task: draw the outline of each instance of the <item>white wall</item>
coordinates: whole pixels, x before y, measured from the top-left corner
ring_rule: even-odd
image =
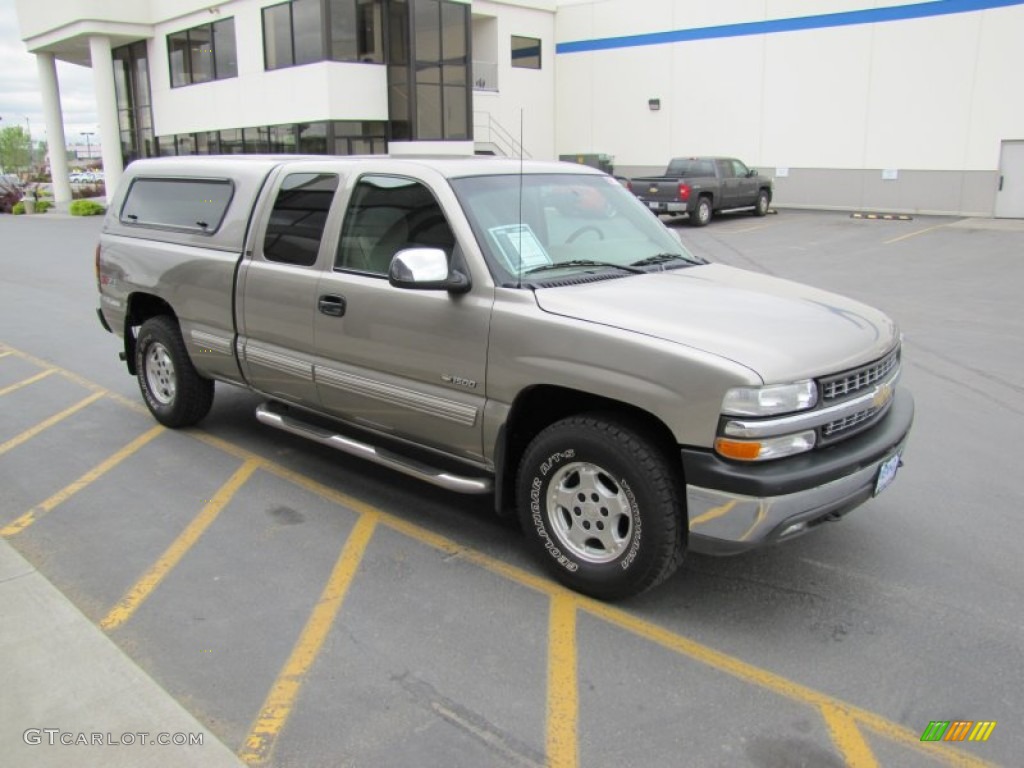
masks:
[[[479,0],[472,4],[473,16],[494,17],[497,24],[497,42],[496,51],[498,67],[496,91],[473,90],[473,112],[487,112],[518,140],[520,132],[520,113],[522,113],[522,144],[533,159],[551,159],[557,156],[555,145],[555,20],[553,2],[520,3]],[[511,38],[514,34],[541,39],[543,69],[537,70],[511,67]],[[474,50],[474,60],[481,53]]]
[[[1000,139],[1024,137],[1024,100],[1021,96],[1019,52],[1024,35],[1024,5],[976,12],[900,21],[557,55],[557,152],[605,152],[615,156],[617,165],[660,166],[673,154],[733,154],[761,167],[856,169],[865,168],[991,170],[997,166]],[[805,16],[903,4],[907,0],[871,3],[842,0],[807,3],[802,0],[746,0],[701,4],[679,0],[647,0],[641,13],[631,0],[560,3],[557,17],[556,40],[566,42]],[[661,112],[650,112],[647,100],[661,98]]]

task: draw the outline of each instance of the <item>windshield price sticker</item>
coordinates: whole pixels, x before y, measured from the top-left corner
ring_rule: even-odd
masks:
[[[499,249],[506,263],[512,272],[516,273],[552,263],[551,258],[530,227],[526,224],[513,224],[489,228],[489,233]]]

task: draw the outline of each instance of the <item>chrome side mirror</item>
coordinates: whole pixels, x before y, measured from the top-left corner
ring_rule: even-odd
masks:
[[[471,286],[467,276],[456,270],[449,268],[448,257],[444,250],[436,248],[422,247],[399,250],[392,259],[388,276],[390,285],[400,288],[418,290],[442,290],[458,293],[467,292]]]

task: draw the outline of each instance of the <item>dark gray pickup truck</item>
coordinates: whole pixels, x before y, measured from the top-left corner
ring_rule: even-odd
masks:
[[[669,164],[664,176],[633,178],[630,185],[635,195],[654,212],[660,214],[688,214],[692,226],[705,226],[716,212],[729,209],[752,208],[755,215],[763,216],[767,213],[772,197],[772,181],[734,158],[698,157],[694,158],[674,158]]]

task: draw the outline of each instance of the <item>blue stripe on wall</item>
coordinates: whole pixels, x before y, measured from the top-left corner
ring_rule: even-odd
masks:
[[[930,2],[802,17],[742,23],[600,39],[565,42],[556,45],[556,54],[563,54],[685,42],[690,41],[755,35],[906,20],[978,11],[1024,4],[1024,0],[934,0]]]

